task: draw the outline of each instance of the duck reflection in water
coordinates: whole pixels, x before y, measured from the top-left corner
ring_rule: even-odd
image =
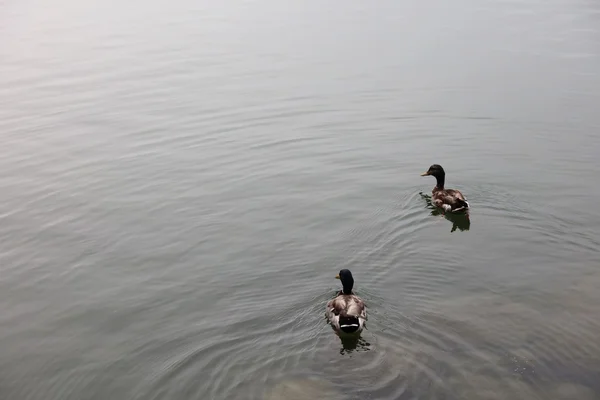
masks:
[[[371,344],[359,335],[360,336],[346,336],[337,334],[340,339],[342,346],[340,349],[340,355],[349,354],[355,352],[360,352],[369,351]]]
[[[432,202],[431,196],[421,192],[420,194],[422,198],[426,201],[427,207],[431,209],[430,215],[434,216],[438,216],[442,215],[447,220],[451,222],[452,224],[451,232],[455,232],[457,229],[461,231],[468,231],[470,228],[470,217],[468,212],[462,213],[446,213],[440,208],[435,206]]]

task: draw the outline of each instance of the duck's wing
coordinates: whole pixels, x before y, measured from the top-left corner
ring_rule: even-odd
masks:
[[[338,296],[328,302],[327,307],[327,314],[330,320],[335,316],[339,316],[347,307],[347,301],[346,296],[342,295],[338,295]]]
[[[455,212],[462,211],[468,209],[470,206],[465,197],[460,191],[453,189],[446,189],[437,196],[436,196],[439,201],[442,205],[441,205],[446,211],[450,211]]]
[[[327,313],[329,317],[338,316],[341,314],[354,316],[366,318],[366,310],[365,305],[362,299],[355,295],[340,295],[335,298],[329,301],[327,305]]]
[[[344,309],[346,304],[343,298],[344,297],[340,295],[335,298],[331,300],[327,303],[326,310],[326,316],[330,324],[338,331],[340,330],[340,324],[339,320],[340,316]]]
[[[348,304],[346,310],[346,314],[349,315],[358,317],[366,319],[366,308],[364,302],[358,296],[352,295],[348,300]]]
[[[452,189],[448,189],[447,191],[446,189],[447,195],[448,196],[449,196],[457,201],[461,201],[466,202],[466,197],[458,190]]]

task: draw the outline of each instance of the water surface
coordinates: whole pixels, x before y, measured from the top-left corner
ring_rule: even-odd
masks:
[[[217,2],[182,0],[127,1],[10,0],[0,3],[0,132],[3,142],[0,152],[0,398],[21,400],[150,399],[596,399],[600,396],[600,260],[598,158],[600,151],[600,4],[590,0],[510,1],[304,1],[293,4],[272,0]],[[357,292],[369,305],[368,329],[357,346],[344,346],[324,321],[324,306],[340,284],[333,277],[343,267],[354,271]],[[434,179],[419,177],[434,162],[445,166],[448,185],[464,192],[474,207],[468,225],[436,213],[418,193],[432,190]]]

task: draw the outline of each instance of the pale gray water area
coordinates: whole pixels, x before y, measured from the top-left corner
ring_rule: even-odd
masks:
[[[587,400],[600,398],[600,2],[591,0],[325,1],[91,0],[5,0],[0,3],[0,307],[0,400],[121,400],[494,399]],[[325,304],[340,287],[334,277],[342,267],[353,270],[357,292],[368,304],[369,321],[359,343],[343,345],[324,319]],[[473,208],[469,221],[449,219],[429,208],[420,192],[430,193],[435,179],[418,176],[435,162],[447,170],[447,185],[465,192]]]

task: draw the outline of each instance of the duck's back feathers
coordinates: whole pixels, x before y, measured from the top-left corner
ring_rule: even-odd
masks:
[[[364,328],[364,324],[366,320],[366,309],[363,300],[353,294],[345,294],[341,293],[336,297],[327,303],[327,316],[334,329],[339,332],[352,333],[359,332]]]
[[[453,189],[438,189],[437,187],[433,189],[432,197],[432,201],[434,205],[443,209],[448,212],[459,212],[467,210],[470,206],[465,197],[460,191]]]
[[[330,309],[333,314],[338,315],[345,313],[345,314],[350,315],[360,316],[365,313],[365,306],[363,300],[357,296],[353,294],[347,295],[341,293],[337,296],[328,303],[328,309]]]

